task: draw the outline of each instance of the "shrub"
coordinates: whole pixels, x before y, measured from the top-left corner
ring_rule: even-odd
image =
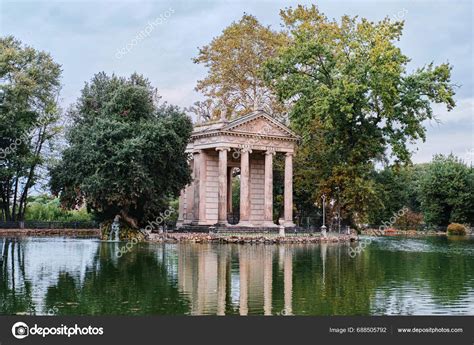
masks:
[[[457,223],[452,223],[448,225],[447,230],[448,234],[451,235],[465,235],[466,233],[466,229],[464,226],[464,225]]]
[[[58,221],[71,222],[90,221],[92,220],[92,216],[85,207],[77,210],[66,210],[61,207],[59,198],[46,195],[41,195],[29,198],[25,214],[25,220],[34,221]]]
[[[400,229],[403,230],[414,230],[418,229],[422,226],[424,219],[422,214],[420,213],[415,212],[411,210],[407,210],[403,215],[399,216],[394,225],[395,227]]]

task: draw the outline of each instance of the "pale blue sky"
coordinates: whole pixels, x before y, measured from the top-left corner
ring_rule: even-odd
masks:
[[[339,18],[342,14],[357,15],[378,21],[386,16],[404,19],[406,23],[404,34],[400,44],[403,52],[411,58],[409,71],[432,61],[436,64],[448,61],[454,65],[453,82],[461,86],[457,91],[457,108],[448,114],[443,107],[434,107],[442,124],[428,123],[427,141],[413,146],[417,151],[412,158],[415,163],[429,161],[434,153],[454,153],[468,161],[473,160],[474,135],[473,130],[474,85],[473,62],[473,2],[469,0],[463,1],[374,1],[269,1],[134,1],[130,0],[112,1],[48,1],[0,0],[0,30],[2,35],[13,35],[28,45],[50,52],[54,59],[63,66],[63,80],[62,103],[65,108],[76,99],[85,82],[100,71],[126,76],[136,71],[147,76],[158,89],[164,100],[183,107],[188,106],[202,97],[193,90],[197,80],[203,77],[206,71],[203,66],[194,65],[190,59],[197,54],[197,48],[208,43],[233,21],[238,20],[244,12],[254,15],[264,24],[279,28],[279,9],[292,5],[316,3],[329,18]],[[123,57],[117,59],[117,52],[133,40],[140,31],[167,11],[174,12],[152,30],[149,36],[140,41]]]

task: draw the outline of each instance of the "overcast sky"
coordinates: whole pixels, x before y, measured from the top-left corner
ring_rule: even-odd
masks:
[[[197,53],[197,48],[208,43],[233,21],[238,20],[244,12],[255,15],[263,24],[279,28],[279,9],[298,4],[311,4],[305,1],[238,1],[134,1],[130,0],[112,1],[68,1],[44,0],[30,1],[18,0],[12,1],[0,0],[0,29],[2,35],[13,35],[21,41],[38,49],[50,52],[55,60],[63,66],[63,78],[62,105],[66,107],[74,102],[85,82],[99,71],[127,76],[136,71],[148,77],[166,101],[185,107],[202,97],[193,90],[197,80],[205,76],[206,70],[203,66],[193,64],[191,60]],[[436,64],[449,62],[454,66],[452,80],[460,86],[456,96],[458,106],[451,112],[447,113],[444,107],[434,106],[441,123],[428,123],[427,141],[413,146],[414,152],[413,162],[428,162],[435,153],[454,153],[470,163],[474,157],[473,110],[474,106],[473,41],[473,1],[380,1],[341,1],[329,0],[315,2],[329,18],[340,18],[342,14],[357,15],[374,20],[381,20],[386,16],[405,20],[405,29],[400,45],[404,53],[412,59],[409,65],[409,72],[432,61]],[[150,22],[154,25],[148,37],[133,41],[141,31],[146,29]],[[120,53],[122,48],[129,47],[131,43],[136,43],[128,52]]]

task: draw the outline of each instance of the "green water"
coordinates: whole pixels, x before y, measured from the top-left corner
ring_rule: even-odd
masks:
[[[0,239],[0,244],[5,250],[0,279],[0,314],[75,315],[219,314],[232,315],[262,314],[285,315],[474,315],[474,237],[456,238],[437,237],[413,239],[391,237],[374,239],[360,254],[353,258],[349,254],[349,244],[305,245],[230,245],[204,244],[161,244],[143,243],[133,246],[130,251],[121,256],[116,254],[125,243],[102,242],[96,239],[49,238]]]

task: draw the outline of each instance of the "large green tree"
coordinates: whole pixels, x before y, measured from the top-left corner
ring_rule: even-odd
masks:
[[[453,155],[446,156],[440,155],[436,155],[433,160],[427,167],[419,182],[419,195],[421,203],[421,209],[428,224],[444,226],[452,222],[474,224],[474,169],[466,165]]]
[[[5,92],[5,98],[0,107],[0,220],[23,220],[27,204],[28,194],[41,176],[40,172],[44,171],[48,152],[51,152],[53,141],[61,128],[57,125],[59,114],[57,101],[60,89],[61,68],[48,53],[24,45],[12,36],[0,38],[0,79],[2,83],[0,87]]]
[[[189,118],[176,107],[158,103],[157,92],[144,77],[134,74],[128,79],[99,73],[83,88],[81,96],[69,114],[72,120],[72,125],[67,135],[69,146],[62,154],[62,160],[51,170],[51,185],[53,192],[59,193],[64,206],[75,207],[85,202],[89,208],[102,219],[110,219],[119,214],[133,229],[141,226],[145,221],[156,217],[165,207],[170,197],[175,197],[184,186],[191,181],[185,149],[192,131],[192,124]]]
[[[275,56],[280,48],[286,44],[287,36],[283,33],[274,31],[258,22],[254,16],[245,14],[238,22],[234,22],[226,28],[221,35],[215,38],[207,45],[201,48],[198,55],[193,61],[208,68],[208,73],[205,78],[197,82],[196,90],[204,94],[206,100],[194,104],[194,106],[189,109],[204,119],[213,119],[222,116],[228,118],[243,115],[257,109],[262,109],[274,116],[284,116],[287,110],[284,104],[278,100],[275,94],[264,82],[260,71],[264,63],[271,57]]]
[[[375,190],[377,197],[377,202],[370,207],[368,215],[368,222],[372,225],[378,226],[386,222],[395,214],[405,207],[412,212],[420,213],[419,188],[419,182],[427,164],[415,164],[417,165],[399,166],[387,166],[382,170],[373,172],[373,179],[375,182]]]
[[[390,158],[396,162],[405,163],[410,161],[410,151],[406,143],[425,138],[424,120],[434,119],[431,103],[444,103],[449,111],[455,106],[453,87],[450,83],[451,67],[448,63],[437,66],[430,64],[411,73],[406,68],[409,58],[403,54],[396,44],[402,34],[403,22],[392,22],[388,18],[376,23],[356,17],[343,16],[340,21],[328,20],[315,6],[309,7],[300,6],[281,11],[282,20],[290,38],[290,44],[281,50],[279,55],[267,62],[264,74],[269,86],[276,91],[282,101],[293,101],[290,116],[292,126],[303,139],[295,166],[296,182],[303,186],[296,185],[294,190],[304,189],[307,196],[314,202],[324,193],[341,206],[344,215],[353,223],[365,222],[369,206],[376,200],[375,185],[371,177],[375,162]]]

